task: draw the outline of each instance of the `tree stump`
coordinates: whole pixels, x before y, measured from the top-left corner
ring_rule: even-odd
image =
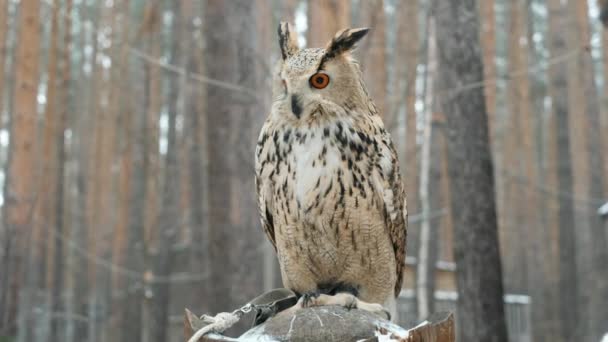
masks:
[[[272,341],[280,342],[287,341],[383,341],[424,342],[455,342],[455,332],[453,314],[446,312],[436,313],[417,326],[408,330],[366,311],[356,309],[352,310],[337,306],[323,306],[302,309],[294,312],[290,311],[282,312],[260,325],[254,327],[236,339],[218,334],[208,334],[197,342]],[[200,319],[186,309],[184,324],[186,341],[198,330],[204,325]]]

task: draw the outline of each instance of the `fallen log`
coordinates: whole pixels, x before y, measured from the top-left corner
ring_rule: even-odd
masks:
[[[211,333],[200,338],[197,342],[219,342],[274,341],[278,342],[289,341],[330,341],[392,341],[415,342],[455,342],[454,318],[452,314],[447,312],[436,313],[414,328],[406,329],[366,311],[356,309],[352,310],[337,306],[323,306],[307,308],[295,311],[289,311],[282,312],[262,324],[252,328],[236,339],[216,333]],[[205,326],[204,322],[187,309],[184,319],[185,338],[187,342],[195,332]]]

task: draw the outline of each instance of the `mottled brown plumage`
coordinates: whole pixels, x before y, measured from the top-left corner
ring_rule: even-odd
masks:
[[[353,60],[350,53],[357,41],[365,35],[368,29],[349,29],[338,33],[324,49],[298,49],[294,32],[286,23],[279,26],[279,40],[283,58],[279,61],[274,75],[273,102],[271,111],[261,131],[256,152],[256,183],[259,207],[264,230],[277,251],[284,285],[301,294],[319,291],[323,293],[350,292],[363,301],[385,305],[391,302],[401,289],[405,257],[406,231],[406,200],[400,177],[396,152],[374,104],[365,87],[358,64]],[[313,88],[311,77],[320,71],[330,77],[329,85],[322,89]]]

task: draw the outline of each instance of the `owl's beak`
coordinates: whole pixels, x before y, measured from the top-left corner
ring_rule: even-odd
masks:
[[[299,119],[301,115],[303,109],[301,101],[298,95],[296,94],[292,94],[291,97],[291,105],[292,113]]]

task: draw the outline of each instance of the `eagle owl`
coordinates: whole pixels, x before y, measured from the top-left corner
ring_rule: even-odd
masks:
[[[256,151],[256,185],[263,228],[277,252],[284,286],[301,295],[299,306],[337,304],[377,311],[391,305],[400,291],[405,260],[406,230],[406,199],[399,172],[396,152],[379,114],[365,87],[359,66],[350,54],[356,43],[367,34],[368,29],[347,29],[337,33],[324,48],[299,49],[293,29],[285,22],[278,25],[281,56],[274,73],[272,107],[259,136]]]

